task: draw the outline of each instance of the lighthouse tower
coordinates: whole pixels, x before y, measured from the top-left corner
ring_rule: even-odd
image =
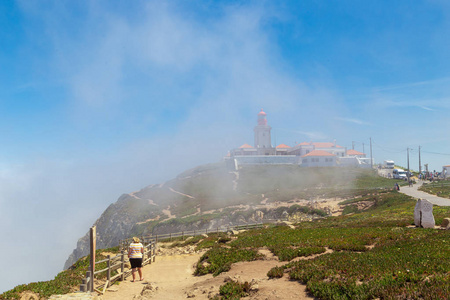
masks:
[[[257,116],[257,126],[254,127],[254,139],[255,143],[254,146],[257,150],[258,155],[271,155],[275,154],[275,148],[272,147],[271,142],[271,127],[267,124],[266,113],[261,109]]]

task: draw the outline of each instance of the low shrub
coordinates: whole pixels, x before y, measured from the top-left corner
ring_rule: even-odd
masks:
[[[282,267],[277,266],[268,271],[267,276],[270,278],[279,278],[283,277],[284,273],[284,268]]]
[[[223,272],[229,271],[232,263],[243,261],[252,261],[257,259],[262,256],[258,254],[256,250],[238,249],[228,248],[214,247],[202,256],[196,266],[194,273],[194,275],[203,275],[211,273],[216,276]]]
[[[241,297],[245,297],[249,295],[251,284],[246,281],[246,282],[242,283],[235,281],[229,281],[224,285],[220,286],[219,291],[220,295],[222,296],[221,299],[230,299],[237,300],[241,298]]]

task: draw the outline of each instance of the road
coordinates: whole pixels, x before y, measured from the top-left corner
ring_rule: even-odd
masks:
[[[407,186],[404,186],[400,188],[400,192],[415,198],[425,199],[432,203],[433,205],[442,206],[450,206],[450,199],[440,197],[420,191],[418,189],[422,184],[423,183],[420,179],[419,182],[415,184],[411,187]]]

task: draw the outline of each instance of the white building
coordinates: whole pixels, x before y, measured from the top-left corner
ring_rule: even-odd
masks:
[[[298,144],[293,147],[283,144],[273,147],[271,141],[271,128],[267,122],[267,114],[261,109],[257,116],[257,124],[254,128],[254,147],[248,144],[244,144],[238,148],[232,149],[229,153],[229,158],[234,160],[234,166],[246,164],[297,164],[307,167],[353,166],[358,167],[371,167],[371,159],[366,158],[366,154],[355,150],[347,150],[346,148],[336,144],[336,141],[332,142],[305,142]]]
[[[336,155],[326,151],[322,150],[313,150],[307,154],[303,155],[301,161],[301,165],[305,167],[327,167],[336,166],[337,164],[337,157]]]

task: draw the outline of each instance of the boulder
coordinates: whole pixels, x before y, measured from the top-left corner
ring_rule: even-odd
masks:
[[[450,230],[450,218],[444,218],[442,224],[441,223],[441,228],[443,228],[447,230]]]

